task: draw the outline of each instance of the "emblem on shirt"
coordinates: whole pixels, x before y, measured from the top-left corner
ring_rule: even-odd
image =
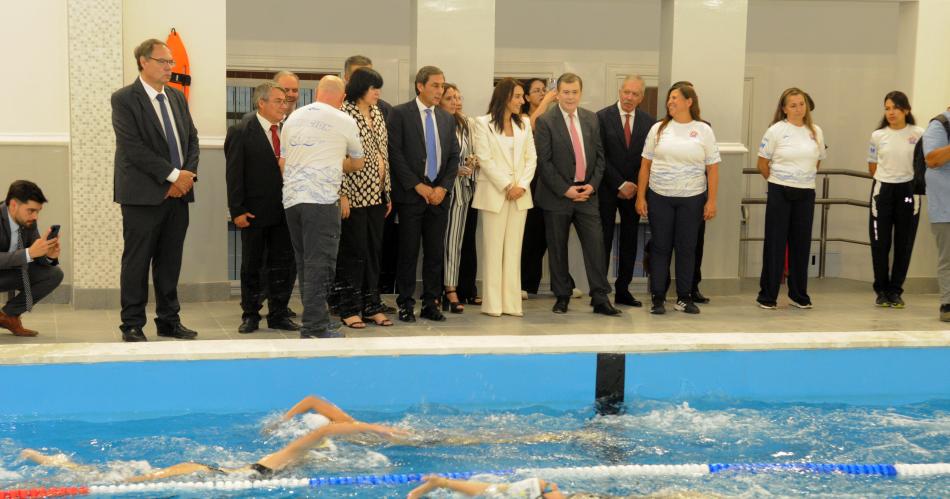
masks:
[[[690,139],[691,138],[695,138],[698,136],[698,132],[696,130],[692,130],[689,134]]]
[[[809,134],[810,139],[816,142],[817,142],[816,135],[814,133],[810,133],[812,134]]]
[[[912,136],[908,138],[908,142],[909,144],[914,145],[917,143],[918,139],[917,137],[913,136]]]

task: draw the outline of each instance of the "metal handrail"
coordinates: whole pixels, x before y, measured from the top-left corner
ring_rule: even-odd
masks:
[[[818,238],[811,238],[812,242],[819,241],[819,278],[824,278],[826,267],[827,242],[843,242],[852,244],[871,245],[867,242],[845,238],[829,238],[827,234],[828,226],[828,214],[832,205],[846,205],[867,208],[871,207],[869,201],[846,198],[828,198],[830,189],[830,179],[832,175],[869,179],[873,178],[870,174],[859,171],[843,169],[821,169],[816,173],[823,176],[821,197],[815,200],[815,205],[820,205],[822,210],[821,215],[820,233]],[[741,205],[766,204],[767,198],[742,198]],[[757,168],[744,168],[742,172],[747,175],[761,174]],[[743,242],[752,241],[764,241],[764,238],[743,237],[739,240]]]

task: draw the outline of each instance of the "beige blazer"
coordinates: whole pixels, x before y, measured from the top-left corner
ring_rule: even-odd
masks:
[[[535,174],[537,158],[533,136],[528,119],[520,117],[524,128],[513,126],[514,138],[514,161],[512,162],[504,151],[499,141],[502,134],[498,132],[489,123],[490,115],[484,115],[475,119],[474,139],[475,153],[478,157],[479,165],[477,180],[472,206],[477,209],[498,213],[506,200],[506,193],[509,186],[517,185],[525,189],[525,193],[515,202],[518,210],[527,210],[533,207],[532,195],[530,184]]]

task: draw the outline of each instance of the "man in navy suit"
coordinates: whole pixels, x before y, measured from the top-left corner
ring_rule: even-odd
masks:
[[[620,86],[618,102],[597,112],[604,149],[606,168],[600,188],[600,212],[602,221],[606,266],[608,270],[615,228],[615,219],[619,209],[620,223],[617,279],[615,283],[615,303],[638,307],[643,305],[628,290],[636,259],[638,230],[640,218],[635,209],[635,199],[642,152],[647,135],[656,118],[636,107],[643,101],[645,89],[644,80],[638,75],[629,75]]]
[[[394,107],[390,112],[387,121],[389,137],[389,159],[393,183],[391,195],[399,217],[399,264],[397,272],[399,319],[405,322],[414,322],[414,299],[418,253],[421,239],[423,247],[423,285],[421,317],[436,321],[445,321],[444,316],[437,305],[437,299],[442,291],[444,244],[452,186],[458,171],[460,148],[456,135],[456,120],[437,106],[442,96],[445,80],[443,72],[435,66],[423,66],[417,73],[415,80],[416,99]]]
[[[188,104],[182,92],[167,86],[175,63],[168,45],[158,39],[149,39],[139,45],[133,52],[140,74],[131,84],[115,92],[111,97],[113,126],[116,138],[114,186],[114,202],[121,204],[124,246],[121,264],[120,289],[122,309],[120,329],[125,342],[147,341],[142,329],[146,323],[149,270],[151,266],[155,292],[158,336],[193,340],[198,334],[182,325],[177,290],[185,238],[189,221],[189,203],[195,202],[193,189],[197,176],[199,149],[197,131],[190,115]]]
[[[229,210],[234,224],[241,230],[242,255],[241,270],[241,290],[242,324],[238,329],[238,333],[252,333],[258,329],[263,298],[262,271],[266,254],[266,280],[268,307],[268,328],[297,332],[301,328],[288,317],[287,305],[294,285],[293,271],[295,260],[282,202],[283,182],[279,165],[280,149],[280,122],[284,117],[286,91],[274,81],[266,81],[255,88],[253,99],[258,110],[247,115],[238,123],[228,129],[225,141],[226,177]]]

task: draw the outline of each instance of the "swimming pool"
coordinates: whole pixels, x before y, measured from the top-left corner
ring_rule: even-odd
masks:
[[[315,450],[304,464],[281,475],[302,477],[541,468],[566,489],[628,494],[686,491],[727,495],[942,496],[950,495],[950,477],[903,478],[796,472],[754,474],[729,472],[703,476],[625,476],[556,472],[552,468],[602,465],[716,463],[937,463],[950,461],[950,350],[938,348],[824,351],[730,352],[627,356],[625,416],[595,417],[592,405],[595,358],[591,354],[479,356],[425,356],[13,366],[0,366],[2,380],[17,380],[0,390],[0,488],[104,483],[150,466],[163,466],[187,459],[227,466],[253,461],[309,428],[305,421],[281,426],[276,434],[261,434],[264,423],[304,395],[317,392],[361,419],[404,427],[435,440],[470,436],[479,442],[471,445],[362,445],[337,441],[334,448]],[[15,457],[23,446],[65,452],[84,464],[118,463],[79,476],[25,464]],[[303,496],[340,497],[404,497],[411,485],[343,486],[273,490],[267,497]],[[262,497],[262,491],[215,492],[215,497]],[[208,492],[175,492],[174,497],[205,497]]]

